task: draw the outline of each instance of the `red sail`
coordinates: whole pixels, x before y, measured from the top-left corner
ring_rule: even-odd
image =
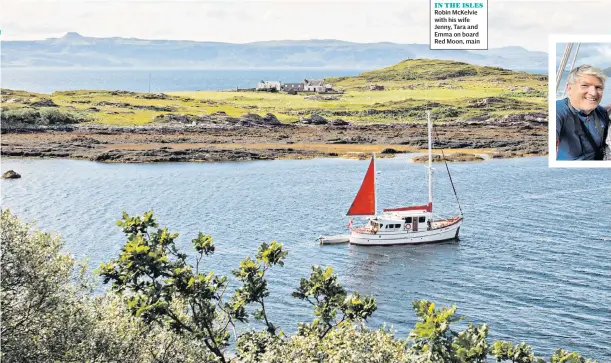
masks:
[[[374,159],[372,159],[361,186],[347,214],[351,216],[364,215],[375,215],[375,172]]]

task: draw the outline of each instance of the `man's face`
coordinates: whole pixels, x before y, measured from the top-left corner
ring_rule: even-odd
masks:
[[[568,97],[571,103],[576,109],[584,111],[585,113],[589,113],[595,109],[602,100],[604,86],[600,79],[591,75],[581,75],[575,83],[568,86]]]

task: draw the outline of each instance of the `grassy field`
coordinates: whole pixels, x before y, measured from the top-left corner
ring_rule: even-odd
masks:
[[[221,112],[234,117],[240,117],[248,113],[264,114],[273,113],[281,121],[287,123],[297,122],[302,118],[317,114],[330,119],[340,118],[354,123],[393,122],[417,123],[424,122],[424,114],[427,109],[432,110],[435,119],[442,122],[459,119],[482,118],[495,118],[510,114],[546,112],[547,104],[547,78],[493,67],[481,67],[459,62],[421,59],[417,60],[407,60],[393,66],[352,77],[331,78],[326,81],[345,93],[336,95],[317,95],[323,97],[337,97],[330,100],[304,98],[315,94],[301,93],[295,96],[282,93],[201,91],[168,93],[166,99],[147,99],[153,95],[143,93],[108,91],[70,91],[56,92],[49,95],[18,91],[2,90],[2,107],[3,111],[29,107],[38,107],[37,102],[50,100],[63,111],[86,114],[94,123],[112,125],[142,125],[158,122],[155,117],[169,113],[177,114],[206,115]],[[384,86],[383,91],[372,91],[367,88],[372,84]]]

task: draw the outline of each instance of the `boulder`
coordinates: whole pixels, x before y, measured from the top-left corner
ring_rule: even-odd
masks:
[[[9,170],[3,174],[2,177],[4,179],[14,179],[21,178],[21,175],[12,170]]]
[[[154,121],[157,122],[174,123],[187,124],[192,123],[192,122],[197,120],[197,116],[185,114],[177,114],[167,113],[169,114],[164,114],[158,115],[154,117]]]
[[[395,154],[399,152],[395,149],[391,148],[386,148],[381,151],[381,154]]]
[[[339,96],[325,95],[308,95],[310,96],[305,96],[304,99],[309,100],[328,101],[339,100],[340,98]]]
[[[385,90],[385,87],[383,85],[373,84],[371,85],[369,85],[368,88],[371,91],[381,91]]]
[[[313,115],[309,118],[307,118],[301,121],[305,124],[319,125],[323,125],[328,124],[328,120],[325,118],[319,115]]]
[[[330,124],[333,126],[346,126],[350,125],[350,123],[344,120],[340,119],[335,119],[330,122]]]
[[[263,116],[262,120],[264,124],[271,125],[280,125],[281,123],[275,115],[271,113],[267,113],[267,114]]]
[[[242,120],[247,120],[253,122],[259,122],[263,119],[262,118],[260,115],[253,113],[247,113],[242,116]]]
[[[492,104],[497,104],[506,102],[503,99],[495,97],[489,97],[480,100],[476,100],[472,102],[472,106],[470,107],[480,108],[485,107]]]
[[[148,99],[161,99],[163,100],[171,98],[167,95],[163,93],[147,93],[145,94],[135,96],[135,98]]]
[[[137,94],[136,93],[132,91],[119,90],[115,90],[110,92],[111,95],[129,95],[133,96]]]

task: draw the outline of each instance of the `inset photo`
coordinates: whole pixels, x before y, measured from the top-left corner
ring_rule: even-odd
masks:
[[[550,82],[549,163],[550,167],[611,167],[611,132],[609,131],[611,122],[611,84],[608,80],[611,76],[611,36],[581,36],[559,36],[550,38]]]

